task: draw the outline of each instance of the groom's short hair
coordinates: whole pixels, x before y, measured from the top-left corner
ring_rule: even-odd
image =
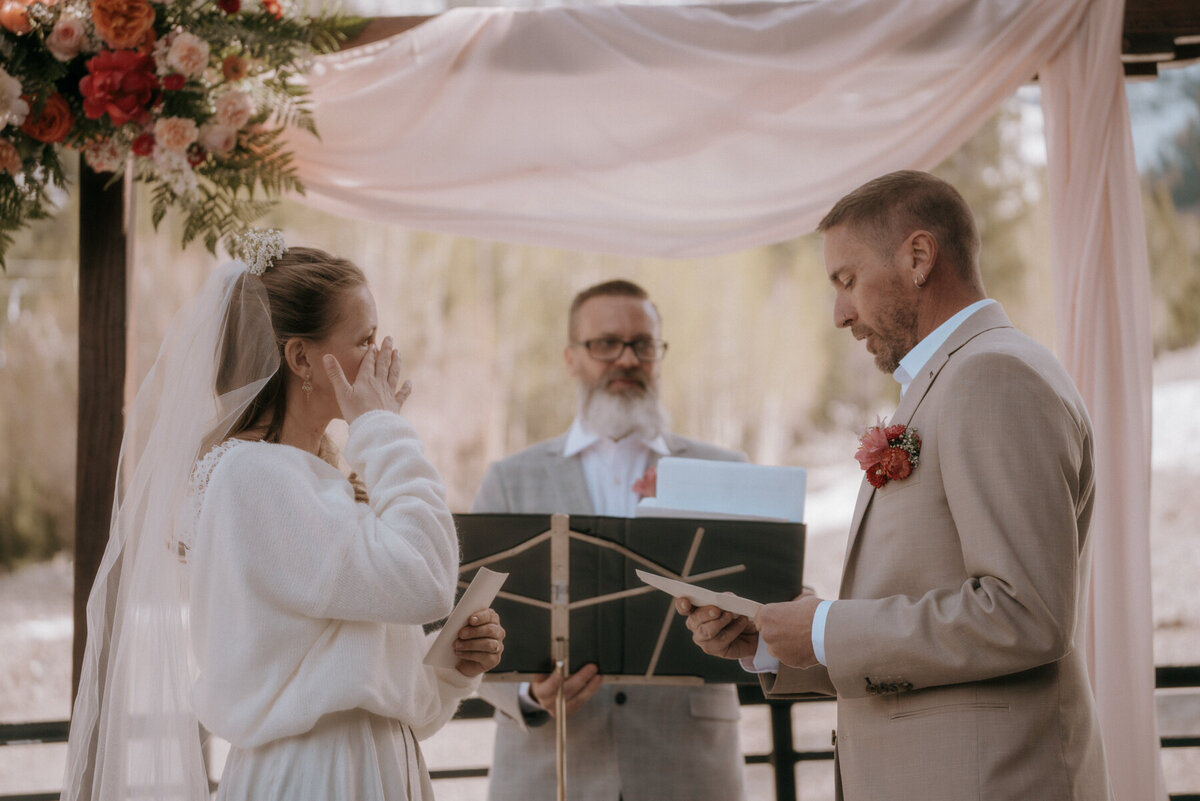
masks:
[[[575,340],[577,316],[578,311],[585,302],[596,297],[607,296],[628,297],[636,299],[649,301],[649,295],[644,288],[634,282],[623,279],[614,279],[597,284],[580,291],[574,298],[570,306],[568,322],[568,334],[570,342]],[[661,317],[656,306],[651,301],[651,306],[660,322]]]
[[[973,213],[963,197],[951,184],[929,173],[912,170],[903,170],[887,174],[862,185],[839,200],[818,224],[817,230],[823,232],[840,225],[848,225],[865,235],[878,254],[889,259],[896,248],[912,231],[924,229],[933,234],[948,262],[956,268],[961,279],[971,282],[977,279],[980,237]]]

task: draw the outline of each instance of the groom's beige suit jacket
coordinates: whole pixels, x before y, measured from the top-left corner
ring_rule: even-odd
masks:
[[[979,309],[954,332],[910,384],[891,422],[913,426],[922,440],[919,463],[910,476],[875,490],[864,480],[854,512],[838,601],[831,606],[825,627],[825,666],[766,674],[763,685],[773,696],[819,692],[838,695],[836,758],[840,798],[854,801],[1106,801],[1111,795],[1082,643],[1089,565],[1088,527],[1093,505],[1093,431],[1082,400],[1061,364],[1043,347],[1014,329],[998,304]]]
[[[695,801],[739,801],[743,796],[743,759],[738,731],[740,708],[733,685],[649,686],[607,684],[568,720],[567,787],[570,801]],[[564,458],[565,435],[534,445],[490,466],[473,505],[472,512],[524,514],[543,513],[595,515],[579,454]],[[489,801],[552,801],[556,796],[555,725],[525,727],[499,712],[488,794]],[[732,461],[745,460],[742,454],[668,433],[664,437],[671,456]],[[517,684],[507,683],[489,689],[499,708],[515,709]],[[657,455],[651,452],[651,464],[657,463]]]

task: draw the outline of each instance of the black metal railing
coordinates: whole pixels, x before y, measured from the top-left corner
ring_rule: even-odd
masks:
[[[745,706],[766,705],[769,709],[772,750],[766,753],[747,753],[744,758],[747,764],[766,764],[773,768],[776,801],[797,801],[796,766],[802,762],[833,760],[833,748],[795,750],[792,729],[792,706],[797,703],[828,703],[833,699],[814,699],[810,701],[766,701],[757,686],[739,686],[739,701]],[[0,746],[46,744],[67,742],[69,721],[47,721],[43,722],[0,724]],[[1156,668],[1156,689],[1200,689],[1200,665],[1186,666],[1161,666]],[[430,770],[433,780],[487,777],[488,766],[482,766]],[[472,698],[464,702],[455,717],[456,721],[489,718],[493,710],[486,702]],[[1191,734],[1163,736],[1160,741],[1163,748],[1200,748],[1200,730]],[[0,795],[0,801],[59,801],[60,791],[9,795]],[[1200,801],[1200,788],[1195,792],[1170,794],[1169,801]]]

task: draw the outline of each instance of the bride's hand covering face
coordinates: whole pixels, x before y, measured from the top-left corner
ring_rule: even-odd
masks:
[[[467,677],[474,677],[494,668],[499,664],[503,650],[503,641],[506,633],[500,622],[499,614],[489,608],[472,614],[467,625],[460,629],[454,647],[458,660],[456,667],[457,671]]]
[[[359,416],[373,410],[386,410],[400,413],[403,403],[411,392],[411,382],[405,381],[403,385],[398,387],[401,362],[399,351],[394,348],[391,337],[386,337],[380,347],[369,343],[350,378],[346,375],[340,362],[332,353],[326,353],[322,359],[323,366],[329,379],[343,419],[350,424]]]

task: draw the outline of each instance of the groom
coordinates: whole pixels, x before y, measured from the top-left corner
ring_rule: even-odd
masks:
[[[1064,369],[1048,351],[1013,328],[999,304],[985,297],[978,267],[979,238],[971,211],[955,188],[926,173],[906,171],[883,176],[846,195],[821,222],[826,268],[835,292],[834,322],[865,342],[878,367],[901,383],[901,402],[888,427],[864,435],[859,456],[866,473],[854,512],[838,601],[809,596],[763,607],[754,621],[677,601],[700,648],[764,672],[763,686],[775,698],[814,692],[838,696],[838,727],[835,740],[838,797],[850,801],[1028,801],[1101,801],[1112,798],[1081,638],[1084,634],[1094,485],[1093,432],[1084,404]]]
[[[471,511],[477,513],[557,513],[632,517],[635,509],[645,470],[666,455],[721,460],[745,460],[741,454],[670,434],[658,391],[661,359],[665,352],[658,311],[641,287],[618,279],[579,292],[571,305],[565,361],[579,394],[579,414],[566,434],[538,444],[490,466]],[[576,801],[626,801],[737,801],[742,798],[743,760],[738,733],[739,705],[733,685],[708,685],[695,687],[604,684],[590,664],[564,681],[569,716],[567,796]],[[546,725],[561,679],[553,675],[530,685],[504,684],[497,691],[510,697],[492,699],[524,720],[499,715],[488,797],[493,801],[551,801],[556,793],[555,727]]]

